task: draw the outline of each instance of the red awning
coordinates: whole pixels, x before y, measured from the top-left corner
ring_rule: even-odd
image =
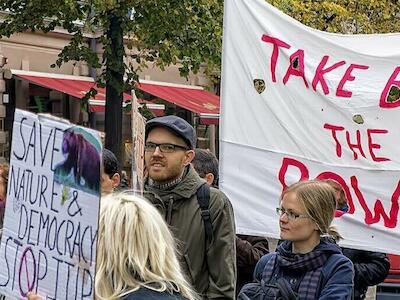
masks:
[[[80,99],[94,86],[98,92],[95,97],[89,100],[89,107],[91,112],[105,112],[105,89],[97,86],[92,77],[74,76],[42,73],[25,71],[21,71],[15,70],[15,75],[23,79],[31,82],[35,84],[49,89],[56,90],[74,97]],[[139,99],[139,103],[141,104],[145,103],[150,110],[157,116],[163,116],[165,107],[162,105]],[[124,102],[130,101],[132,97],[128,93],[124,93]]]
[[[40,86],[59,91],[79,99],[83,98],[88,91],[93,87],[98,91],[95,97],[90,99],[96,100],[105,101],[105,89],[97,86],[93,79],[87,76],[87,80],[64,78],[57,78],[32,75],[16,74],[16,76],[29,81]],[[123,96],[124,101],[130,100],[131,96],[125,92]]]
[[[202,124],[217,124],[219,115],[219,97],[205,90],[201,87],[160,82],[141,80],[139,87],[141,90],[196,113],[200,115],[200,120]],[[105,108],[105,89],[97,86],[92,77],[74,76],[14,70],[13,74],[25,80],[27,80],[37,85],[50,89],[56,90],[74,97],[80,99],[94,86],[98,92],[95,97],[89,100],[90,108],[91,112],[104,112]],[[163,105],[156,104],[146,101],[148,107],[156,116],[160,116],[164,114],[164,109],[159,107]],[[131,95],[124,93],[124,101],[131,101]],[[140,104],[145,100],[139,100]]]
[[[173,85],[175,84],[168,85],[164,85],[160,83],[142,80],[138,87],[144,91],[186,109],[199,114],[206,114],[219,115],[220,102],[219,97],[207,91],[200,87],[195,86]]]
[[[90,111],[93,112],[97,113],[98,112],[104,112],[105,110],[105,106],[103,105],[96,105],[90,104]]]
[[[211,118],[207,117],[204,117],[200,115],[200,124],[205,125],[218,125],[219,123],[219,118],[215,118],[215,117]]]

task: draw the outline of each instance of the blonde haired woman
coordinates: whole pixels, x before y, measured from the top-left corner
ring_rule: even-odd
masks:
[[[301,300],[328,299],[351,299],[353,286],[353,267],[351,261],[343,255],[340,248],[334,241],[342,238],[337,230],[331,225],[336,209],[335,191],[328,183],[321,181],[302,181],[291,186],[283,192],[277,212],[279,216],[280,236],[284,242],[279,245],[276,252],[263,256],[257,265],[254,273],[256,280],[281,287],[271,291],[275,293],[288,293],[282,299],[297,299]]]
[[[143,199],[125,193],[121,193],[103,198],[99,224],[99,235],[97,255],[97,267],[95,288],[96,292],[96,299],[158,299],[188,299],[193,300],[197,298],[182,274],[180,266],[177,258],[174,240],[165,222],[155,207]]]
[[[175,242],[165,222],[155,207],[142,198],[124,193],[109,195],[102,199],[99,223],[99,234],[97,252],[97,258],[95,286],[96,300],[111,300],[115,299],[134,300],[149,300],[153,299],[168,300],[181,300],[185,299],[194,300],[198,299],[196,295],[182,274],[180,266],[176,255]],[[37,295],[30,294],[27,299],[38,300]]]

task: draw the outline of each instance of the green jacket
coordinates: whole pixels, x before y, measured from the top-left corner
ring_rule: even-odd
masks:
[[[211,188],[209,206],[214,234],[214,239],[210,244],[206,239],[205,228],[196,194],[197,190],[205,181],[199,177],[194,168],[190,166],[188,172],[177,186],[168,191],[157,190],[147,185],[145,187],[145,197],[157,207],[169,225],[177,241],[180,261],[184,271],[197,292],[205,299],[234,299],[235,295],[236,271],[235,226],[232,206],[227,197],[217,189]]]

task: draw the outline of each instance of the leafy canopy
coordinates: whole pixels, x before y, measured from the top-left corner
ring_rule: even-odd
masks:
[[[299,21],[308,26],[321,30],[330,32],[341,33],[360,34],[400,32],[400,0],[339,0],[331,1],[327,0],[323,1],[299,0],[269,0],[268,2]]]
[[[72,61],[86,61],[90,67],[100,68],[102,64],[112,68],[114,64],[119,64],[112,59],[114,54],[111,49],[109,37],[105,34],[109,29],[111,16],[120,19],[127,47],[133,50],[132,57],[136,64],[126,63],[114,66],[116,70],[128,70],[128,79],[137,79],[136,72],[145,66],[149,62],[153,62],[162,69],[171,64],[180,63],[180,71],[182,76],[187,76],[190,71],[196,73],[204,62],[212,67],[220,64],[223,6],[223,0],[148,0],[144,1],[136,0],[86,0],[82,1],[68,0],[54,0],[50,1],[36,0],[2,0],[0,4],[0,11],[7,11],[6,19],[0,24],[0,37],[10,37],[13,33],[28,31],[26,30],[49,32],[58,27],[66,29],[72,36],[70,43],[62,50],[56,63],[59,67],[63,62]],[[86,43],[85,33],[99,34],[104,47],[104,54],[100,60]],[[101,78],[106,79],[105,70]]]

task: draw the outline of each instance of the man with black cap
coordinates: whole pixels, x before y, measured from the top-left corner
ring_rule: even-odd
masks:
[[[146,125],[145,152],[145,167],[148,175],[145,186],[145,197],[153,203],[161,212],[177,239],[179,256],[183,269],[197,292],[205,299],[234,299],[235,294],[236,268],[235,237],[235,229],[232,206],[227,197],[219,190],[210,187],[209,203],[207,211],[199,206],[198,191],[205,183],[190,164],[195,155],[196,135],[193,127],[183,119],[175,116],[166,116],[149,120]],[[208,220],[211,230],[207,230],[207,220],[208,210],[211,218]]]

